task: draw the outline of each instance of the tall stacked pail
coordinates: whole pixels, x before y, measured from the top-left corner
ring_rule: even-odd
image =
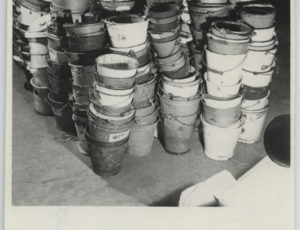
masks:
[[[204,142],[204,151],[206,156],[215,160],[227,160],[232,157],[240,135],[244,121],[241,114],[242,93],[241,95],[242,67],[247,56],[250,38],[252,31],[250,27],[243,23],[225,20],[217,20],[212,23],[208,36],[208,41],[205,50],[206,55],[203,63],[207,66],[207,71],[205,74],[206,90],[207,94],[204,94],[203,101],[203,113],[202,117]]]
[[[275,30],[275,16],[276,10],[271,4],[247,4],[243,6],[240,14],[243,21],[254,28],[253,35],[249,47],[249,52],[243,65],[243,69],[242,73],[243,77],[242,82],[244,89],[244,99],[242,103],[242,110],[245,121],[240,139],[240,142],[251,144],[256,142],[260,139],[269,104],[270,86],[272,80],[272,76],[276,65],[275,61],[275,57],[277,50],[277,40]]]
[[[66,32],[66,39],[68,48],[66,53],[68,57],[68,64],[70,68],[72,76],[72,90],[73,108],[72,106],[73,113],[72,118],[75,124],[77,136],[79,140],[79,150],[84,153],[88,151],[85,136],[88,119],[87,112],[89,107],[90,101],[91,88],[94,83],[96,69],[95,66],[95,58],[104,51],[107,39],[106,40],[107,32],[104,22],[101,18],[101,15],[95,15],[87,17],[82,17],[82,22],[67,23],[63,26]]]
[[[191,143],[198,117],[200,113],[201,87],[201,79],[198,73],[192,69],[187,77],[179,79],[173,79],[163,75],[159,86],[158,93],[160,104],[160,115],[162,120],[161,124],[162,134],[162,143],[165,150],[169,153],[179,155],[189,152],[191,148]]]
[[[210,27],[211,22],[216,19],[221,19],[226,18],[230,15],[232,8],[231,3],[226,0],[199,1],[194,0],[187,1],[191,22],[191,30],[193,37],[193,46],[192,50],[193,62],[194,67],[199,71],[203,68],[202,62],[202,58],[205,44],[206,44],[206,35]]]

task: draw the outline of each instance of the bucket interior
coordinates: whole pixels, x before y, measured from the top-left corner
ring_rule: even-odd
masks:
[[[136,23],[144,21],[144,19],[140,17],[131,15],[121,15],[123,16],[119,16],[111,17],[109,20],[109,21],[122,24],[127,24]]]

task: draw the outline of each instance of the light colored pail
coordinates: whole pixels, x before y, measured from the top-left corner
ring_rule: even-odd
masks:
[[[244,123],[243,119],[239,120],[234,124],[228,127],[222,128],[212,125],[206,122],[203,116],[201,116],[201,120],[203,124],[204,147],[204,152],[207,157],[211,159],[221,161],[225,161],[233,157],[236,146],[241,133],[243,123]]]
[[[261,135],[265,120],[267,114],[268,106],[265,107],[265,108],[257,110],[242,110],[243,116],[245,120],[245,123],[244,123],[239,141],[244,143],[251,144],[257,142],[261,137]]]

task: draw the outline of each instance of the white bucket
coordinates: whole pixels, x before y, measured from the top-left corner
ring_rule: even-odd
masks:
[[[270,91],[269,91],[267,96],[263,98],[256,100],[249,100],[243,99],[241,106],[242,109],[247,110],[259,110],[265,108],[268,104],[268,98],[270,94]]]
[[[121,15],[119,16],[113,16],[105,20],[111,41],[113,47],[119,48],[123,48],[136,46],[145,43],[147,38],[148,21],[141,17],[137,15]]]
[[[138,63],[137,59],[123,54],[110,53],[112,54],[106,54],[99,56],[96,60],[97,71],[100,76],[102,76],[114,78],[130,78],[134,76],[137,72],[137,69]]]
[[[221,128],[210,124],[205,121],[205,120],[202,114],[201,118],[203,125],[204,147],[204,152],[207,157],[214,160],[222,161],[226,161],[234,155],[234,151],[239,139],[244,121],[242,119],[230,126],[225,128]]]
[[[242,110],[243,116],[245,120],[245,122],[243,126],[240,138],[239,137],[239,142],[250,144],[257,142],[260,139],[265,120],[267,113],[268,106],[267,108],[267,106],[262,109],[258,110]]]
[[[241,80],[242,68],[243,64],[246,58],[247,54],[233,55],[227,55],[215,53],[210,51],[205,46],[207,64],[208,70],[208,77],[209,79],[213,78],[216,79],[221,77],[224,79],[228,79],[225,83],[231,83],[238,82],[240,78]]]
[[[272,76],[274,71],[275,63],[274,63],[272,67],[268,70],[263,72],[252,72],[247,70],[243,70],[242,73],[242,84],[245,85],[252,87],[264,87],[268,86],[271,82],[272,80]]]
[[[207,75],[207,73],[205,73],[204,79],[205,77],[207,93],[212,96],[216,97],[227,98],[233,97],[239,93],[241,86],[241,81],[236,84],[230,85],[228,85],[216,84],[208,80]]]
[[[233,70],[228,72],[223,73],[219,73],[209,70],[207,70],[207,74],[208,80],[212,82],[213,83],[221,85],[229,85],[236,84],[241,81],[242,77],[242,70],[241,68],[237,68]]]
[[[243,65],[243,69],[245,69],[249,71],[258,72],[263,72],[268,69],[272,66],[275,58],[275,55],[277,51],[277,47],[273,47],[272,49],[266,50],[256,50],[252,49],[253,47],[249,49],[248,54]]]
[[[130,53],[132,51],[135,53],[139,52],[145,49],[149,44],[150,43],[146,42],[142,44],[136,46],[130,47],[121,48],[109,47],[110,50],[118,52],[126,53]]]
[[[195,74],[190,77],[191,78],[195,80],[184,82],[178,82],[164,76],[163,77],[162,84],[164,91],[168,94],[172,94],[170,95],[186,98],[190,98],[197,95],[198,93],[199,88],[200,84],[200,77],[196,78]]]
[[[254,29],[252,38],[251,39],[252,42],[260,42],[267,41],[271,40],[274,36],[276,36],[275,30],[275,26],[271,26],[273,27],[262,29]]]
[[[224,100],[219,100],[214,98],[208,97],[204,97],[204,103],[205,103],[209,106],[213,108],[220,109],[226,109],[233,108],[241,104],[242,100],[242,96],[240,95],[238,96],[230,99]]]
[[[125,107],[131,104],[133,99],[134,92],[134,88],[122,90],[110,89],[106,88],[103,86],[96,84],[95,85],[95,89],[97,89],[93,92],[99,95],[95,95],[96,99],[100,102],[101,105],[105,106],[109,106],[117,108]]]
[[[47,55],[49,54],[31,54],[30,57],[30,65],[29,63],[30,68],[40,68],[47,67],[48,65],[48,59]]]

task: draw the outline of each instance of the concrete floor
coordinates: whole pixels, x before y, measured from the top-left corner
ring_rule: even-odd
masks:
[[[14,63],[13,70],[13,171],[12,177],[13,183],[13,205],[42,205],[46,206],[53,205],[108,205],[112,206],[119,205],[177,206],[181,191],[189,186],[202,181],[222,170],[227,169],[237,178],[249,169],[266,155],[262,141],[252,145],[238,144],[234,157],[227,162],[219,162],[208,159],[203,153],[202,147],[197,134],[195,134],[192,151],[188,154],[181,156],[174,156],[166,153],[158,140],[154,141],[152,155],[140,158],[136,158],[129,155],[125,157],[122,170],[118,175],[104,180],[93,173],[89,157],[81,154],[78,150],[76,141],[56,129],[54,117],[48,116],[40,116],[33,111],[32,95],[23,88],[25,76],[22,70]],[[281,114],[290,113],[290,95],[289,22],[286,11],[281,7],[278,15],[280,19],[277,23],[279,44],[278,55],[278,68],[273,78],[270,100],[270,107],[266,121],[266,125],[275,117]]]

